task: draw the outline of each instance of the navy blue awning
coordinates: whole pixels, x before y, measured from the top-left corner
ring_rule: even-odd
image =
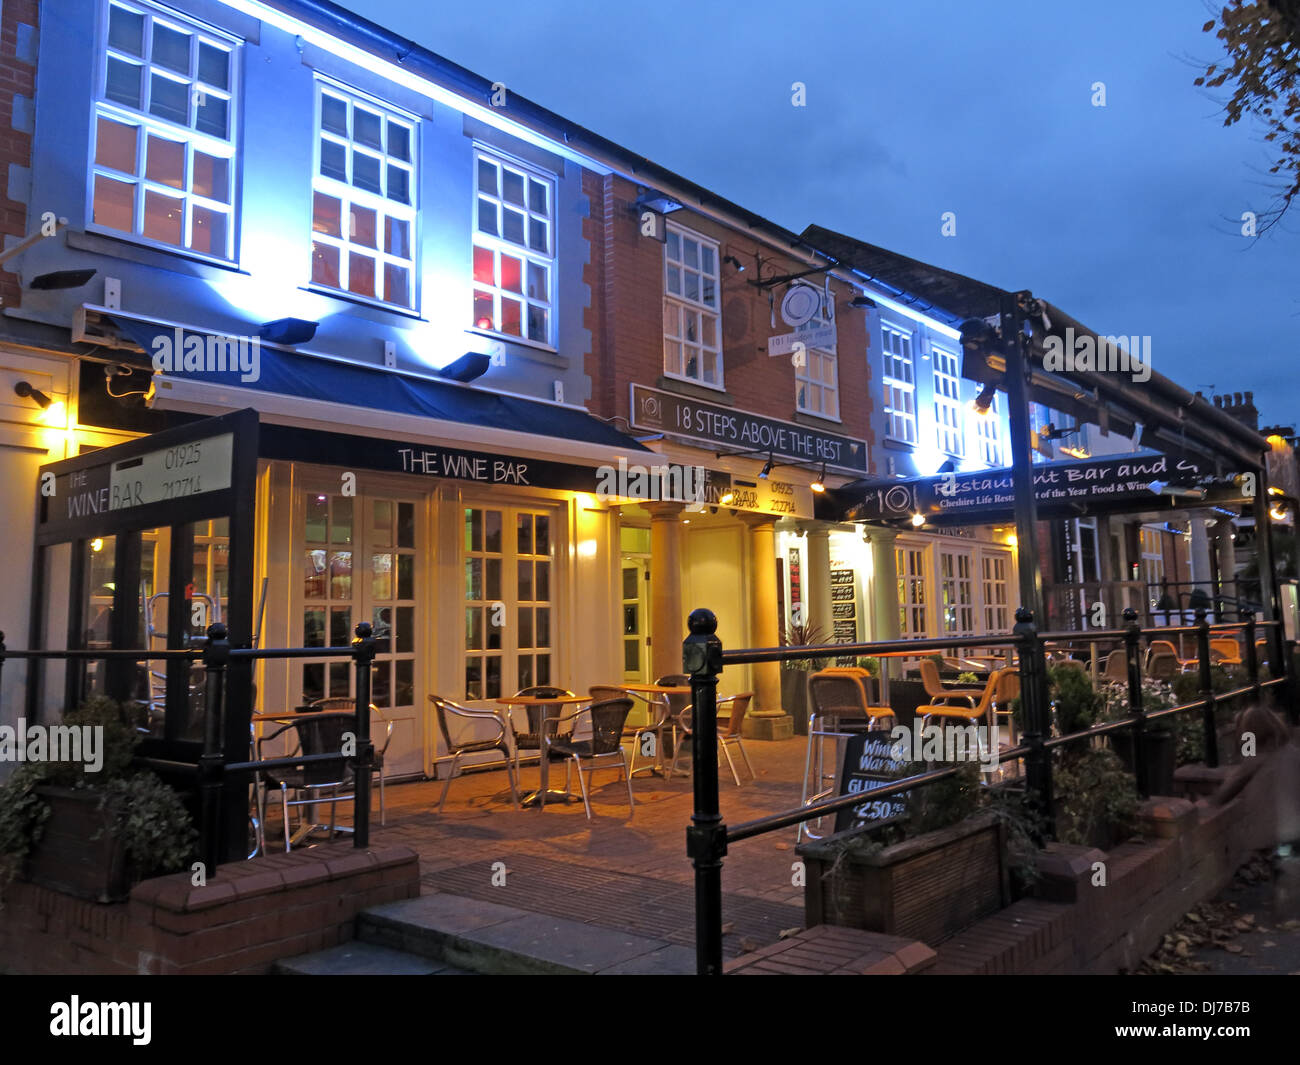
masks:
[[[358,407],[649,453],[650,449],[583,410],[516,397],[379,368],[364,367],[278,349],[261,342],[257,351],[256,378],[240,371],[240,348],[236,345],[216,347],[215,358],[224,357],[225,368],[208,356],[208,334],[143,321],[124,316],[113,316],[113,321],[150,356],[172,353],[179,343],[182,360],[186,349],[206,354],[203,368],[185,368],[182,362],[169,376]],[[252,363],[251,345],[244,344],[242,366],[247,371]]]

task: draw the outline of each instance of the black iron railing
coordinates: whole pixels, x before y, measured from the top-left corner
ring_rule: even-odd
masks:
[[[7,650],[0,631],[0,677],[6,659],[33,660],[86,660],[142,663],[179,660],[203,665],[205,709],[202,751],[197,763],[146,756],[136,758],[140,765],[172,773],[198,776],[200,859],[211,873],[227,849],[223,837],[222,799],[232,778],[249,777],[271,770],[344,763],[353,767],[353,838],[356,849],[369,847],[371,788],[374,753],[370,735],[370,701],[372,668],[375,652],[371,624],[358,624],[350,647],[276,648],[231,648],[225,624],[213,624],[192,648],[160,651],[63,649],[59,650]],[[259,760],[228,760],[223,743],[226,682],[230,663],[246,660],[337,658],[351,657],[355,671],[355,755],[339,753],[303,754]]]
[[[687,832],[687,852],[695,867],[697,973],[701,975],[722,974],[722,860],[733,843],[849,809],[863,802],[860,794],[834,797],[727,828],[719,809],[716,721],[717,676],[725,666],[906,652],[921,657],[934,652],[972,646],[1016,647],[1024,724],[1019,745],[998,752],[999,760],[1023,761],[1027,801],[1035,810],[1039,846],[1054,836],[1051,750],[1124,729],[1132,729],[1134,769],[1139,795],[1148,798],[1150,777],[1144,734],[1150,721],[1193,710],[1201,710],[1207,766],[1219,765],[1215,704],[1241,696],[1259,697],[1266,688],[1274,692],[1293,723],[1297,723],[1297,688],[1292,662],[1296,642],[1284,641],[1280,622],[1258,622],[1247,612],[1240,622],[1210,625],[1202,608],[1193,626],[1140,628],[1136,609],[1125,609],[1123,629],[1085,631],[1088,641],[1123,643],[1128,688],[1128,716],[1065,735],[1051,736],[1051,709],[1048,698],[1046,653],[1049,643],[1079,640],[1080,632],[1037,632],[1031,610],[1020,608],[1012,634],[997,637],[896,640],[860,644],[725,651],[716,635],[717,617],[707,609],[694,610],[688,619],[689,635],[683,645],[684,672],[690,674],[694,711],[693,746],[694,810]],[[1192,702],[1154,711],[1143,708],[1141,643],[1183,633],[1196,635],[1199,694]],[[1242,633],[1247,685],[1215,694],[1210,640],[1213,633]],[[919,774],[871,790],[872,800],[884,799],[952,777],[959,771],[956,765]],[[1261,630],[1268,635],[1270,680],[1261,681],[1256,641]]]

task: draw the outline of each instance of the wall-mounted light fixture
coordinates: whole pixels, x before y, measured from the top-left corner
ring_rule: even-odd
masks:
[[[857,309],[873,309],[877,307],[876,302],[864,294],[853,297],[848,303],[848,306]]]
[[[263,324],[259,331],[259,336],[268,342],[290,346],[308,343],[314,336],[320,323],[292,317],[288,317]]]
[[[922,527],[925,523],[925,518],[921,513],[917,512],[912,515],[911,520],[911,524],[917,528]]]
[[[723,262],[733,267],[737,273],[744,273],[745,267],[738,258],[733,255],[729,254],[723,258]]]
[[[989,414],[997,391],[996,384],[990,383],[985,385],[980,393],[971,403],[971,409],[982,417]]]
[[[773,455],[770,452],[768,459],[758,476],[761,479],[766,479],[774,467]]]
[[[27,381],[20,381],[14,387],[14,392],[21,398],[29,398],[43,410],[49,409],[53,401],[48,395],[34,387]]]
[[[822,493],[826,490],[824,480],[825,476],[826,464],[823,462],[820,472],[810,486],[811,490],[816,493]]]
[[[733,491],[727,491],[720,497],[719,502],[722,505],[726,506],[730,504],[734,501],[735,495]]]

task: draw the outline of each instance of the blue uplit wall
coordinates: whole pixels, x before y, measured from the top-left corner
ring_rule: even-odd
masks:
[[[322,323],[304,350],[382,367],[385,341],[396,342],[398,368],[430,374],[469,351],[486,351],[494,338],[504,342],[504,357],[476,385],[552,400],[557,379],[568,403],[584,403],[591,387],[583,363],[592,343],[582,317],[591,295],[581,276],[590,253],[581,229],[589,204],[581,189],[581,167],[317,47],[212,0],[186,0],[174,9],[242,39],[238,73],[235,265],[228,268],[85,229],[89,214],[89,162],[101,0],[44,0],[42,15],[28,227],[34,231],[45,211],[69,219],[69,229],[25,253],[16,263],[25,286],[39,273],[93,267],[99,274],[81,289],[23,292],[23,306],[8,313],[69,329],[80,304],[103,304],[105,276],[121,280],[121,311],[233,334],[252,334],[262,322],[292,315]],[[419,117],[416,257],[419,315],[405,314],[305,289],[310,277],[312,177],[315,125],[314,79],[316,71]],[[555,350],[472,332],[472,214],[474,203],[474,140],[553,174],[556,181]]]

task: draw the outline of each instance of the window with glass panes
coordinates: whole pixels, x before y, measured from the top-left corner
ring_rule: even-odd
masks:
[[[1008,556],[1001,554],[985,554],[982,560],[982,578],[986,634],[1006,632],[1010,624],[1007,581],[1008,575]]]
[[[957,550],[939,549],[942,626],[944,636],[956,636],[973,634],[975,630],[975,610],[972,565],[972,558],[969,552]]]
[[[311,492],[305,500],[302,601],[302,635],[304,647],[348,647],[358,615],[358,590],[353,578],[354,562],[354,530],[356,497]],[[351,690],[351,664],[349,659],[331,662],[311,661],[302,665],[302,699],[304,704],[322,698],[347,697]]]
[[[995,392],[986,415],[978,415],[976,419],[977,434],[981,459],[990,466],[1001,466],[1003,462],[998,413],[999,405],[998,396]]]
[[[1150,607],[1154,609],[1162,592],[1162,586],[1164,579],[1164,556],[1161,533],[1157,530],[1142,526],[1139,531],[1139,539],[1143,580],[1146,583]]]
[[[103,6],[103,51],[97,72],[91,168],[90,223],[96,227],[226,260],[233,258],[236,165],[235,92],[238,41],[150,5],[113,0]]]
[[[911,333],[889,325],[882,325],[883,371],[882,375],[884,408],[887,436],[906,443],[916,443],[915,388]]]
[[[552,517],[547,513],[511,508],[468,508],[464,510],[465,697],[468,701],[493,700],[521,688],[552,683],[552,563]]]
[[[699,235],[670,224],[665,245],[664,374],[721,389],[724,385],[720,334],[719,293],[719,262],[717,245]]]
[[[896,558],[900,620],[900,635],[927,635],[925,548],[909,546],[895,546]]]
[[[813,349],[801,352],[802,358],[795,360],[795,372],[797,409],[802,412],[829,418],[838,418],[838,378],[836,353],[825,349]],[[825,325],[831,322],[824,309],[814,318],[813,325]]]
[[[937,446],[945,453],[955,457],[963,456],[964,450],[960,411],[960,382],[958,360],[956,354],[932,347],[934,387],[934,404],[937,440]]]
[[[198,600],[205,606],[202,611],[190,610],[190,634],[197,636],[205,634],[205,622],[210,625],[218,618],[226,618],[229,589],[229,519],[222,518],[198,522],[194,526],[192,589],[195,596],[208,596],[212,601],[211,607],[205,599]]]
[[[474,327],[549,345],[552,341],[555,262],[554,179],[483,151],[476,153],[476,220],[473,243],[473,321]]]
[[[316,116],[317,163],[313,179],[311,283],[405,308],[416,307],[414,261],[417,175],[415,149],[416,120],[331,84],[318,81]]]

